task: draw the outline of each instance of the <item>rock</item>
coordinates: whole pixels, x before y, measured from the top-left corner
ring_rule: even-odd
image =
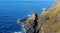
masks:
[[[60,4],[57,2],[55,2],[55,3],[48,11],[46,15],[50,18],[49,19],[45,20],[46,16],[45,18],[43,17],[42,17],[43,24],[41,26],[39,33],[60,33]],[[38,22],[42,23],[41,21]],[[45,14],[44,15],[45,17]],[[41,19],[41,18],[40,17],[40,19]],[[43,21],[44,20],[46,21]]]
[[[23,22],[23,28],[25,28],[26,32],[27,33],[60,33],[60,0],[57,0],[47,12],[46,8],[43,8],[43,12],[39,15],[38,15],[34,12],[28,17],[30,18],[22,19],[20,21],[21,25]]]
[[[25,19],[21,19],[20,21],[21,25],[23,23],[24,26],[22,27],[25,28],[26,32],[27,33],[35,33],[36,31],[37,21],[37,17],[38,17],[36,13],[34,12],[32,12],[31,16],[29,18]],[[21,24],[21,22],[22,22],[22,23]]]

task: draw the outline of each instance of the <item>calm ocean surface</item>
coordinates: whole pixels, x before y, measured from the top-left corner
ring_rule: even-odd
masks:
[[[47,10],[51,7],[54,2],[55,1],[0,1],[0,33],[5,32],[3,33],[8,33],[7,31],[11,31],[9,33],[11,32],[23,32],[23,30],[21,26],[22,25],[17,22],[20,18],[25,18],[29,15],[27,14],[31,14],[32,11],[34,11],[39,14],[40,13],[42,12],[42,8],[47,8]]]

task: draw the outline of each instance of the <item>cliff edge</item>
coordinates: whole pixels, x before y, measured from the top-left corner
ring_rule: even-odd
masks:
[[[60,0],[57,0],[53,5],[49,10],[47,10],[49,11],[44,14],[40,15],[39,20],[40,20],[42,21],[38,21],[42,24],[39,32],[40,33],[60,33]],[[43,16],[42,17],[42,15],[43,15]]]
[[[47,12],[46,8],[43,8],[43,12],[39,15],[37,15],[37,14],[33,12],[29,18],[20,20],[19,22],[22,23],[23,27],[24,29],[25,27],[26,33],[60,33],[60,0],[56,0],[56,1],[48,11]]]

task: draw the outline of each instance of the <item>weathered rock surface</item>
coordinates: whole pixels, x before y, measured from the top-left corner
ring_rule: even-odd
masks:
[[[49,10],[47,12],[45,8],[43,8],[43,11],[38,17],[36,13],[32,13],[30,17],[29,18],[20,20],[20,24],[21,22],[24,26],[23,25],[24,29],[25,27],[26,33],[60,33],[60,0],[57,0]]]
[[[27,33],[36,33],[36,29],[37,23],[36,25],[37,21],[37,17],[38,17],[36,13],[33,12],[29,18],[20,20],[20,24],[21,22],[23,26],[24,24],[23,28],[25,28],[26,32]]]

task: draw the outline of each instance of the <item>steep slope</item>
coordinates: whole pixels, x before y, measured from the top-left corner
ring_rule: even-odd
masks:
[[[40,20],[42,20],[42,21],[39,21],[42,24],[41,26],[40,31],[39,33],[60,33],[60,4],[57,2],[48,11],[45,16],[45,14],[40,15]],[[47,15],[49,19],[48,19],[45,17]],[[45,23],[42,24],[42,21],[45,22]],[[45,20],[45,18],[48,20]],[[44,17],[42,15],[44,15]],[[41,19],[41,17],[43,18]],[[45,21],[43,21],[44,19]],[[44,18],[45,17],[45,18]],[[43,19],[43,20],[42,19]]]
[[[56,0],[56,1],[48,11],[46,11],[46,8],[43,8],[43,11],[38,17],[36,13],[32,13],[30,17],[26,19],[22,19],[19,21],[22,25],[23,23],[23,28],[25,28],[26,32],[27,33],[60,33],[60,0]]]
[[[34,12],[32,12],[31,16],[28,17],[30,18],[24,19],[22,20],[21,18],[20,22],[23,26],[23,27],[26,31],[26,33],[36,33],[36,29],[37,23],[36,25],[37,21],[37,17],[38,17],[36,13]]]

